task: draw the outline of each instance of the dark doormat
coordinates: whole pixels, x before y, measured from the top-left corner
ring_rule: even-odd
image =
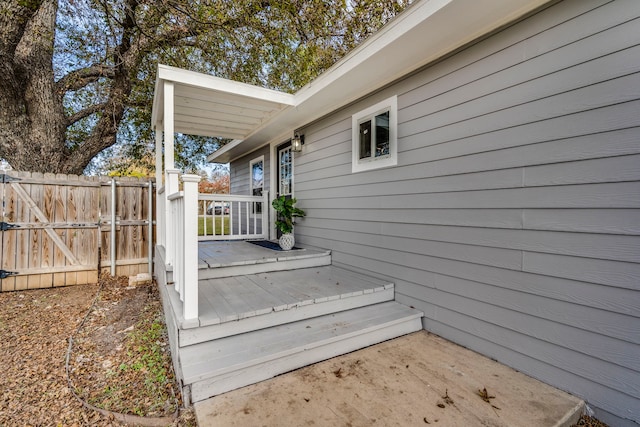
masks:
[[[278,242],[274,242],[266,240],[257,240],[253,241],[248,241],[246,242],[250,243],[269,249],[277,251],[284,251],[280,246],[279,246]],[[290,250],[301,250],[304,248],[295,247],[295,246]],[[285,251],[286,252],[291,252],[289,251]]]

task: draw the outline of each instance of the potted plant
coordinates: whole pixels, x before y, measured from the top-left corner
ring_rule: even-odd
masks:
[[[282,234],[279,240],[280,247],[284,250],[290,250],[295,245],[295,240],[293,236],[294,220],[295,217],[304,217],[306,212],[294,206],[296,202],[296,198],[288,198],[285,196],[280,196],[272,201],[272,205],[277,213],[277,217],[275,224]]]

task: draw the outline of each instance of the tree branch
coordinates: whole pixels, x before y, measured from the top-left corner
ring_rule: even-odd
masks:
[[[90,83],[92,83],[102,78],[113,78],[115,75],[114,67],[101,64],[95,64],[95,65],[73,71],[64,76],[56,82],[56,90],[61,94],[70,91],[78,90],[84,87]]]
[[[107,103],[100,103],[91,106],[80,111],[72,115],[67,117],[67,127],[72,125],[80,120],[93,114],[102,111],[106,107]]]

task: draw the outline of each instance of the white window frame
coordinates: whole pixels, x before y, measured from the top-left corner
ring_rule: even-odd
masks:
[[[393,96],[380,102],[357,113],[352,116],[352,171],[353,173],[394,166],[397,166],[397,96]],[[379,157],[374,156],[362,159],[360,159],[360,124],[369,120],[374,121],[375,117],[388,111],[389,113],[389,154]],[[372,123],[372,129],[375,129],[375,123]],[[375,144],[375,138],[372,138],[372,144]]]

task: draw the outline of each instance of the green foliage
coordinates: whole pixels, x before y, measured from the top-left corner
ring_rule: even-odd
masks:
[[[150,117],[157,62],[292,93],[316,77],[407,5],[407,0],[354,0],[348,6],[345,0],[301,0],[282,2],[247,0],[203,2],[181,0],[170,3],[161,0],[148,5],[143,1],[136,11],[137,35],[149,34],[157,36],[157,44],[146,53],[131,72],[135,75],[125,116],[118,130],[118,156],[109,156],[109,170],[137,168],[150,169],[145,159],[153,158],[155,147]],[[108,62],[119,36],[117,19],[122,19],[125,9],[115,1],[82,0],[86,7],[80,9],[85,16],[74,17],[74,22],[82,19],[83,25],[74,25],[67,52],[73,51],[80,63]],[[176,166],[186,172],[201,168],[206,156],[228,142],[222,139],[176,135]],[[92,105],[105,98],[109,86],[104,84],[90,87],[94,98],[82,97],[83,106]],[[176,32],[188,28],[189,32],[182,39],[168,42],[159,37],[172,26]],[[81,131],[70,133],[70,142],[87,138]],[[92,129],[91,123],[86,121],[87,129]],[[91,42],[91,47],[85,47],[87,40]],[[77,10],[77,0],[72,10]],[[67,8],[63,13],[73,13]]]
[[[62,126],[46,142],[27,139],[34,132],[25,132],[20,144],[31,148],[22,153],[0,140],[0,155],[14,165],[29,164],[48,172],[77,173],[89,165],[87,172],[100,172],[138,170],[152,171],[155,143],[150,117],[157,64],[161,63],[291,93],[308,83],[405,7],[409,0],[300,0],[278,1],[263,0],[205,1],[179,0],[62,0],[47,2],[32,0],[5,0],[11,9],[17,5],[34,10],[15,20],[22,28],[10,28],[6,34],[0,29],[0,51],[5,42],[24,36],[22,51],[35,52],[39,55],[30,62],[38,73],[24,72],[22,64],[10,55],[3,57],[3,66],[15,74],[6,73],[8,85],[0,85],[0,96],[22,96],[24,87],[43,88],[42,98],[29,96],[19,100],[23,108],[13,110],[0,125],[8,128],[23,119],[25,123],[39,123],[31,114],[43,114]],[[208,154],[229,141],[221,139],[178,135],[176,139],[176,166],[187,171],[200,169]],[[30,41],[53,36],[53,50],[28,49]],[[37,23],[31,22],[48,8],[53,2],[58,6],[54,20]],[[61,154],[55,163],[49,157],[51,152]],[[43,84],[55,80],[55,86]],[[31,158],[30,162],[20,162],[24,158]],[[43,130],[55,128],[48,124]],[[88,165],[98,155],[98,161]]]
[[[294,219],[296,217],[303,217],[307,214],[303,210],[294,206],[297,201],[295,198],[288,198],[285,196],[280,196],[272,201],[272,205],[277,213],[277,218],[275,222],[276,227],[284,234],[291,233],[295,224]]]
[[[159,316],[154,318],[146,318],[135,325],[134,330],[128,334],[127,353],[130,359],[128,363],[121,363],[115,370],[109,371],[108,375],[125,375],[129,371],[141,371],[145,372],[144,389],[145,395],[159,397],[158,401],[164,402],[173,400],[168,394],[169,373],[166,367],[165,352],[161,345],[163,335],[166,333],[163,318]],[[109,385],[102,390],[102,395],[93,398],[91,402],[104,408],[128,406],[127,402],[123,400],[127,394],[126,388],[130,386],[128,385],[123,388]],[[145,415],[140,407],[129,407],[130,411],[139,415]],[[159,408],[149,408],[150,412]],[[145,311],[151,308],[146,306]]]

